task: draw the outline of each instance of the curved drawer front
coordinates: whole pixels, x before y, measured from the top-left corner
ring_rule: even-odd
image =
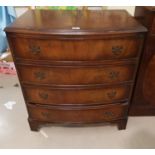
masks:
[[[31,118],[36,120],[43,121],[59,123],[91,123],[114,120],[125,118],[127,114],[127,110],[128,108],[127,104],[117,104],[115,105],[99,106],[94,108],[76,109],[70,109],[66,107],[61,109],[54,109],[44,106],[38,106],[28,105],[28,110]]]
[[[135,65],[130,65],[114,66],[110,66],[104,67],[106,66],[82,67],[78,67],[74,66],[70,67],[65,66],[59,67],[44,67],[30,66],[18,65],[17,67],[22,81],[26,83],[39,84],[58,85],[71,85],[96,84],[113,83],[117,83],[121,82],[132,81],[134,77]]]
[[[106,104],[117,101],[127,100],[130,94],[130,92],[131,86],[127,85],[123,85],[123,86],[100,87],[100,88],[93,87],[89,88],[60,88],[55,89],[44,87],[25,87],[24,90],[26,97],[27,102],[43,104],[64,105],[88,104],[102,104],[102,103]]]
[[[37,39],[33,39],[29,38],[29,39],[18,37],[20,38],[11,38],[14,43],[14,49],[13,51],[16,57],[16,58],[20,58],[36,60],[40,60],[61,61],[78,61],[87,60],[85,61],[94,60],[98,60],[117,59],[123,59],[137,57],[141,43],[141,38],[136,37],[130,38],[121,38],[123,39],[116,38],[112,39],[96,40],[59,40]]]

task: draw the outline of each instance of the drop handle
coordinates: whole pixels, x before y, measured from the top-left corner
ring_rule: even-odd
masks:
[[[112,46],[112,52],[114,56],[119,56],[123,51],[123,46]]]
[[[109,72],[109,78],[113,80],[117,79],[119,76],[120,72],[118,71],[113,71]]]
[[[41,80],[45,79],[46,77],[44,72],[38,71],[40,72],[34,72],[34,77],[35,75],[36,79]]]
[[[114,90],[115,91],[108,92],[107,95],[109,99],[112,99],[116,97],[117,92]]]
[[[40,46],[33,45],[29,45],[29,50],[32,54],[37,55],[41,52],[41,50]]]
[[[48,98],[48,94],[43,92],[42,94],[40,91],[39,96],[40,98],[44,100],[47,100]]]
[[[41,115],[46,118],[49,118],[50,117],[49,113],[45,112],[41,112]]]
[[[114,117],[114,113],[111,111],[105,111],[104,113],[103,111],[103,115],[106,117]]]

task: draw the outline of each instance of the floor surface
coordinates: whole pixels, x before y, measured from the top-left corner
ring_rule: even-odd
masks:
[[[14,87],[14,84],[19,83],[16,76],[8,75],[4,75],[0,74],[0,148],[93,148],[151,148],[155,148],[155,117],[129,117],[128,123],[127,125],[127,129],[119,131],[116,126],[110,126],[88,127],[56,127],[52,126],[48,127],[42,127],[40,132],[34,132],[30,131],[29,126],[27,120],[27,113],[23,98],[20,87]],[[13,103],[16,102],[11,109],[8,103]]]

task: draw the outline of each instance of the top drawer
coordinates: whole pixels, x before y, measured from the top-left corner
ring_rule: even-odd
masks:
[[[12,42],[13,46],[13,51],[15,55],[16,58],[20,58],[32,60],[43,60],[64,61],[81,61],[98,60],[119,59],[124,59],[137,57],[141,46],[141,41],[144,39],[135,35],[134,37],[124,38],[93,39],[75,40],[71,40],[71,38],[68,40],[45,39],[33,38],[35,39],[29,38],[24,38],[20,37],[16,38],[10,38]]]

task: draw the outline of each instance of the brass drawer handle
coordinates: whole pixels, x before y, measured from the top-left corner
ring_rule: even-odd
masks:
[[[112,91],[107,93],[108,98],[112,99],[116,96],[117,92],[114,90]]]
[[[120,74],[119,71],[113,71],[109,72],[109,78],[113,80],[118,78],[119,74]]]
[[[41,112],[41,115],[47,118],[49,118],[49,113],[45,112]]]
[[[102,114],[106,117],[114,117],[114,113],[110,111],[106,111]]]
[[[41,48],[39,46],[31,45],[29,46],[29,50],[32,54],[36,55],[40,53],[41,52]]]
[[[115,56],[119,56],[122,52],[123,50],[123,46],[112,46],[112,52]]]
[[[39,93],[39,97],[45,100],[48,99],[48,94],[46,93]]]
[[[46,78],[45,75],[45,73],[43,72],[35,72],[34,75],[38,80],[42,80]]]

